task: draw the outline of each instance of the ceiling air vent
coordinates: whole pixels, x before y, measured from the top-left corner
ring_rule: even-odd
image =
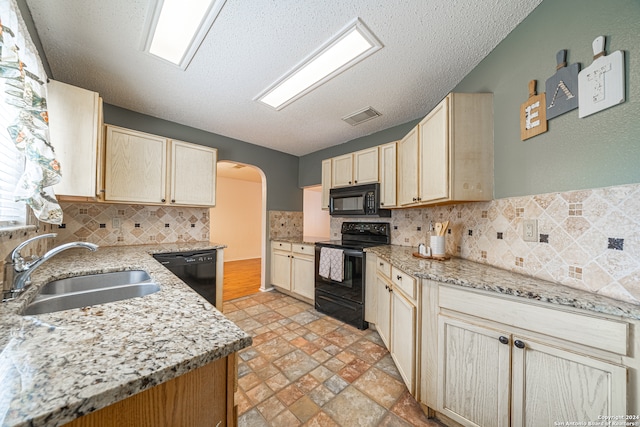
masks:
[[[342,120],[351,125],[354,126],[375,118],[381,116],[381,113],[378,112],[371,107],[366,107],[366,108],[359,110],[344,117],[342,117]]]

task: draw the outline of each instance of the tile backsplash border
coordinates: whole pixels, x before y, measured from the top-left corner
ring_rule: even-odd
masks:
[[[416,247],[420,243],[429,243],[429,227],[434,222],[451,221],[446,237],[447,253],[470,260],[633,303],[640,304],[640,183],[612,187],[499,199],[488,202],[469,203],[436,207],[393,210],[391,219],[367,218],[348,219],[331,217],[331,238],[340,238],[340,225],[345,220],[370,221],[389,221],[392,227],[391,244]],[[523,238],[523,220],[537,220],[536,242],[526,242]]]

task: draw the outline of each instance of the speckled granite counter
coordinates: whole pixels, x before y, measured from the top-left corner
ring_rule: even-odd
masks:
[[[577,289],[522,275],[490,266],[458,258],[442,261],[431,260],[414,257],[415,248],[389,245],[364,249],[388,261],[394,266],[413,276],[434,280],[443,283],[484,290],[576,308],[640,320],[640,305],[634,305]]]
[[[61,253],[45,263],[33,275],[33,285],[18,300],[0,304],[0,426],[57,426],[219,359],[250,345],[251,337],[226,318],[222,314],[156,261],[148,254],[186,250],[224,248],[223,244],[197,243],[186,244],[100,248],[96,253],[77,248]],[[40,285],[54,279],[77,275],[132,269],[145,269],[161,288],[159,292],[147,296],[80,309],[23,317],[18,315],[37,292]]]
[[[307,236],[296,236],[292,237],[277,238],[271,239],[271,241],[284,242],[295,244],[299,244],[299,243],[312,245],[320,241],[327,241],[331,239],[327,238],[328,237]]]

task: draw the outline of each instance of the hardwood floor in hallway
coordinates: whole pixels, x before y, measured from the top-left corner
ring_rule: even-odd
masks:
[[[226,261],[224,264],[224,274],[223,301],[228,301],[246,296],[252,295],[259,292],[261,281],[261,257],[252,259],[233,261]]]

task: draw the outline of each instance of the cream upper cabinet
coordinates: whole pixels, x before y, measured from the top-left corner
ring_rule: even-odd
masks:
[[[473,94],[451,93],[426,116],[399,144],[399,172],[400,206],[433,204],[450,202],[491,200],[493,196],[493,117],[492,94],[484,93]],[[417,156],[413,161],[409,156]]]
[[[332,177],[332,188],[348,186],[353,185],[353,158],[351,153],[344,155],[332,158],[332,165],[331,169]]]
[[[171,144],[171,203],[182,205],[215,206],[216,192],[217,149],[173,140]]]
[[[47,104],[48,108],[50,140],[55,150],[56,158],[61,164],[62,181],[54,186],[54,190],[57,195],[64,196],[84,197],[93,199],[101,195],[102,185],[101,167],[102,125],[102,100],[97,93],[56,81],[52,80],[47,83]]]
[[[107,126],[105,145],[105,201],[130,202],[157,204],[166,203],[167,149],[167,140],[164,138],[113,126]]]
[[[375,147],[332,158],[332,188],[369,183],[378,182],[379,177],[378,170],[378,147]]]
[[[397,142],[392,142],[379,147],[379,151],[380,157],[379,161],[380,177],[380,205],[385,208],[395,207],[397,198]]]
[[[358,185],[361,184],[378,182],[379,181],[378,146],[353,153],[353,165],[354,171],[353,176],[354,180],[354,184]]]
[[[330,194],[332,174],[332,159],[326,159],[322,161],[322,176],[321,180],[322,190],[322,204],[321,209],[325,210],[329,210],[330,197],[329,199]]]
[[[200,206],[215,206],[217,155],[217,149],[179,141],[169,140],[163,137],[114,126],[106,125],[104,175],[105,201],[114,202],[130,202],[134,203]]]
[[[415,127],[401,140],[398,143],[397,175],[398,177],[398,206],[404,206],[418,203],[419,191],[418,180],[419,176],[418,172],[419,164],[419,128]]]

